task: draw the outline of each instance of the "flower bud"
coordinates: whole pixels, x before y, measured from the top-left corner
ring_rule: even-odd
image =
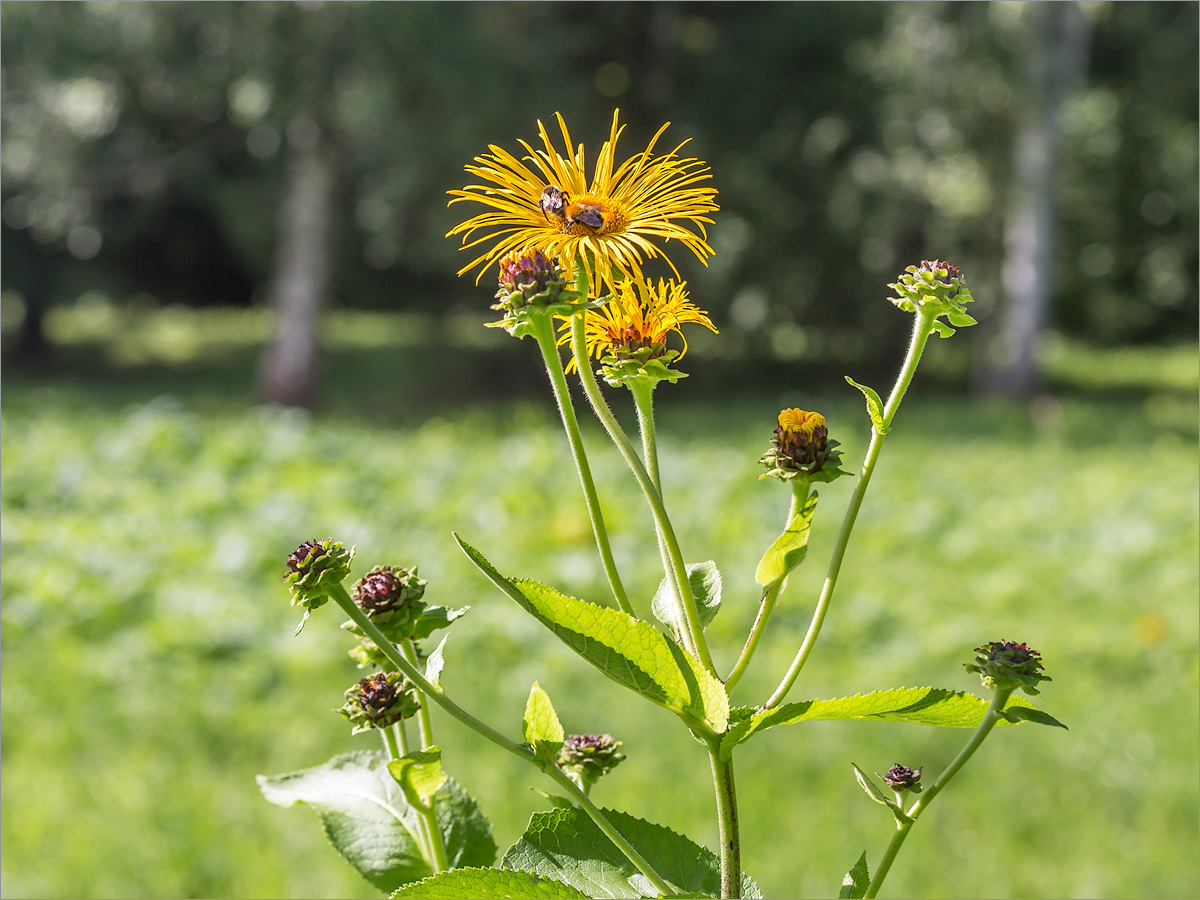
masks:
[[[1030,648],[1026,644],[1007,641],[989,643],[977,648],[974,662],[965,664],[966,670],[980,674],[983,686],[994,689],[999,688],[1011,690],[1018,688],[1031,695],[1039,695],[1036,686],[1039,682],[1053,680],[1039,673],[1042,667],[1039,652]]]
[[[898,793],[909,791],[916,793],[920,793],[922,789],[920,782],[922,770],[918,769],[914,770],[900,764],[894,764],[885,774],[876,773],[892,790]]]
[[[345,705],[336,711],[354,724],[353,734],[373,729],[384,728],[413,715],[420,709],[413,685],[399,672],[386,673],[380,672],[372,676],[363,678],[345,693]]]
[[[427,582],[417,576],[417,566],[410,569],[388,566],[376,566],[355,584],[352,593],[353,600],[383,633],[395,642],[411,636],[415,625],[426,605],[422,599]]]
[[[499,321],[487,324],[491,327],[502,327],[515,336],[522,337],[529,333],[531,317],[545,314],[568,315],[576,310],[590,305],[582,295],[570,289],[555,260],[546,256],[540,249],[512,252],[501,260],[499,270],[499,284],[495,297],[497,302],[490,307],[503,315]]]
[[[945,262],[938,260],[923,260],[920,266],[908,266],[897,282],[889,285],[899,295],[888,299],[900,308],[913,313],[918,307],[932,311],[935,317],[945,314],[951,325],[962,327],[975,324],[975,319],[966,313],[964,305],[973,301],[960,270]],[[954,329],[939,321],[936,326],[939,333],[945,337],[953,334]]]
[[[843,473],[840,469],[840,451],[835,450],[839,442],[828,439],[828,429],[824,417],[818,413],[792,408],[780,412],[772,448],[760,458],[760,463],[768,469],[767,474],[785,481],[800,477],[810,480],[828,481]],[[820,472],[822,477],[813,478]]]
[[[305,621],[311,611],[321,607],[330,597],[330,592],[344,581],[348,575],[355,548],[345,550],[342,544],[330,538],[305,541],[288,557],[284,579],[288,582],[292,606],[301,605],[305,607]]]
[[[581,781],[585,791],[600,778],[604,776],[627,757],[617,750],[623,743],[614,739],[608,734],[568,735],[556,761],[559,767]]]

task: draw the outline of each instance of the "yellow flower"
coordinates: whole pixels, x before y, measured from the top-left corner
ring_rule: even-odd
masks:
[[[655,242],[676,240],[706,264],[712,251],[706,240],[707,214],[716,210],[716,189],[697,185],[712,176],[704,161],[678,156],[686,141],[667,153],[655,156],[652,150],[668,125],[662,126],[646,148],[614,169],[616,144],[624,125],[618,128],[618,111],[614,111],[609,139],[601,147],[590,184],[586,180],[584,146],[574,146],[562,115],[556,114],[567,156],[561,156],[540,119],[537,126],[544,149],[536,150],[524,141],[519,142],[529,154],[520,160],[496,145],[488,145],[491,152],[475,158],[477,165],[466,165],[466,171],[487,182],[447,192],[454,198],[449,202],[476,201],[490,208],[453,228],[446,236],[462,235],[463,249],[486,245],[488,249],[457,272],[461,275],[480,266],[477,282],[492,264],[510,252],[538,249],[557,260],[565,273],[573,273],[576,260],[581,260],[597,294],[602,284],[613,287],[615,272],[630,280],[640,280],[643,261],[662,256],[679,276],[675,266]]]
[[[825,418],[819,413],[806,411],[796,408],[782,410],[778,417],[778,424],[777,433],[782,436],[786,434],[801,434],[806,441],[812,441],[816,429],[821,429],[827,433]]]
[[[686,354],[687,343],[679,326],[690,323],[702,324],[714,333],[719,333],[704,311],[695,306],[688,297],[685,284],[659,279],[656,287],[651,281],[639,279],[636,283],[625,281],[620,283],[614,296],[600,308],[586,312],[584,322],[588,355],[598,360],[605,355],[627,358],[643,350],[643,361],[662,357],[666,351],[665,340],[672,331],[683,338],[683,348],[675,359]],[[569,334],[571,324],[569,320],[560,327],[562,332]]]

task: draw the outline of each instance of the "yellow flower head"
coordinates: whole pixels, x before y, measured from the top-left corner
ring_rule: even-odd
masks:
[[[813,440],[814,431],[819,428],[827,431],[824,417],[820,413],[806,411],[796,408],[782,410],[778,417],[778,427],[777,431],[780,435],[787,434],[797,434],[802,435],[806,442]]]
[[[687,346],[680,325],[697,322],[715,333],[719,333],[704,311],[691,302],[687,295],[686,284],[660,279],[656,287],[651,281],[639,279],[635,282],[622,281],[612,298],[602,307],[586,312],[584,322],[588,355],[598,360],[606,354],[626,359],[642,350],[643,362],[663,356],[666,352],[665,342],[669,333],[677,333],[683,341],[683,347],[676,358],[681,357],[686,353]],[[564,333],[570,333],[570,321],[561,326]]]
[[[707,214],[716,210],[716,189],[697,184],[712,177],[706,162],[678,155],[686,141],[665,155],[652,153],[667,124],[656,133],[646,149],[615,167],[616,143],[624,126],[618,127],[618,111],[614,111],[609,140],[602,144],[591,181],[587,182],[583,145],[574,146],[563,117],[556,114],[567,157],[560,154],[540,119],[537,126],[544,150],[520,141],[528,155],[521,160],[496,145],[489,145],[490,153],[475,158],[476,165],[466,165],[466,171],[486,182],[451,191],[451,204],[467,200],[481,203],[490,209],[459,224],[446,235],[462,235],[463,249],[485,245],[488,249],[457,272],[461,275],[479,267],[478,282],[492,263],[512,252],[536,249],[557,260],[564,272],[571,273],[580,259],[597,293],[602,285],[615,286],[614,272],[630,280],[641,280],[641,263],[661,255],[678,275],[677,269],[656,243],[675,239],[706,263],[712,251],[706,240]]]

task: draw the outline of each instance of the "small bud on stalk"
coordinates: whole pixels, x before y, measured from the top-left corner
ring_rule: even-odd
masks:
[[[909,768],[900,764],[895,764],[884,773],[876,773],[894,792],[901,793],[909,791],[915,794],[920,793],[922,789],[920,782],[922,770]]]
[[[613,769],[627,757],[617,750],[623,743],[614,739],[608,734],[584,734],[567,736],[556,761],[558,766],[575,780],[586,793],[594,783]]]
[[[312,611],[325,604],[330,598],[330,592],[342,583],[348,575],[355,548],[345,549],[342,544],[330,538],[305,541],[288,557],[284,577],[289,587],[292,606],[300,605],[305,608],[305,613],[297,632],[301,629]]]
[[[965,304],[973,301],[960,270],[945,262],[938,260],[923,260],[920,266],[908,266],[896,283],[887,285],[896,291],[898,296],[889,298],[890,302],[907,312],[915,312],[919,308],[930,311],[935,316],[945,315],[951,325],[961,327],[976,324],[976,320],[965,311]],[[935,327],[941,336],[948,337],[954,333],[954,329],[940,321]]]
[[[568,315],[580,308],[592,306],[577,291],[570,290],[555,260],[546,256],[540,249],[510,253],[500,261],[498,290],[495,295],[497,302],[490,307],[501,313],[503,318],[495,322],[488,323],[489,327],[502,327],[514,336],[522,337],[528,334],[531,317],[544,314]]]
[[[388,566],[376,566],[355,584],[352,593],[353,600],[382,632],[394,641],[411,637],[415,625],[425,607],[423,597],[427,582],[417,576],[417,567],[407,568]]]
[[[1009,641],[999,641],[986,644],[976,649],[976,656],[973,663],[964,664],[967,670],[980,674],[983,685],[988,688],[1013,690],[1019,688],[1029,695],[1039,695],[1036,685],[1040,682],[1053,680],[1039,673],[1042,667],[1039,652],[1030,648],[1026,644]]]
[[[760,458],[760,463],[769,470],[761,478],[771,476],[783,481],[801,478],[807,481],[830,481],[846,472],[840,469],[840,452],[835,449],[840,443],[828,438],[828,429],[824,417],[818,413],[792,408],[780,412],[772,448]]]
[[[345,693],[345,705],[336,711],[355,725],[354,734],[373,729],[385,728],[403,719],[415,715],[419,707],[413,686],[398,672],[380,673],[362,679]]]

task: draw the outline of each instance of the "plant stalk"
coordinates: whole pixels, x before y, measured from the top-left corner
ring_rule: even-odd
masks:
[[[428,860],[436,873],[449,868],[444,836],[439,825],[436,810],[437,799],[436,794],[429,798],[427,811],[421,810],[425,823],[431,854]],[[416,693],[419,704],[417,716],[422,749],[426,750],[435,746],[429,709],[429,702],[426,694],[417,688]],[[401,645],[401,652],[415,669],[419,664],[414,641],[410,638]]]
[[[721,872],[721,898],[741,898],[741,886],[740,839],[732,758],[722,760],[720,752],[720,736],[708,742],[708,747],[718,814]]]
[[[776,690],[761,708],[768,709],[778,706],[791,688],[807,660],[818,637],[831,601],[851,532],[875,467],[885,432],[890,430],[892,420],[913,377],[936,318],[923,309],[919,307],[914,319],[913,333],[908,352],[883,412],[883,432],[873,429],[861,472],[844,517],[830,561],[826,579],[806,635],[791,665]]]
[[[996,690],[991,703],[983,718],[964,747],[930,787],[926,787],[906,814],[906,821],[897,820],[895,832],[864,895],[864,900],[875,898],[894,861],[916,821],[932,800],[951,780],[982,744],[994,726],[1003,718],[1002,712],[1012,692],[1012,688]]]
[[[549,318],[542,316],[534,321],[533,334],[542,353],[574,460],[602,564],[614,597],[620,609],[631,616],[635,614],[620,578],[610,545],[598,497],[584,448],[581,435]]]

